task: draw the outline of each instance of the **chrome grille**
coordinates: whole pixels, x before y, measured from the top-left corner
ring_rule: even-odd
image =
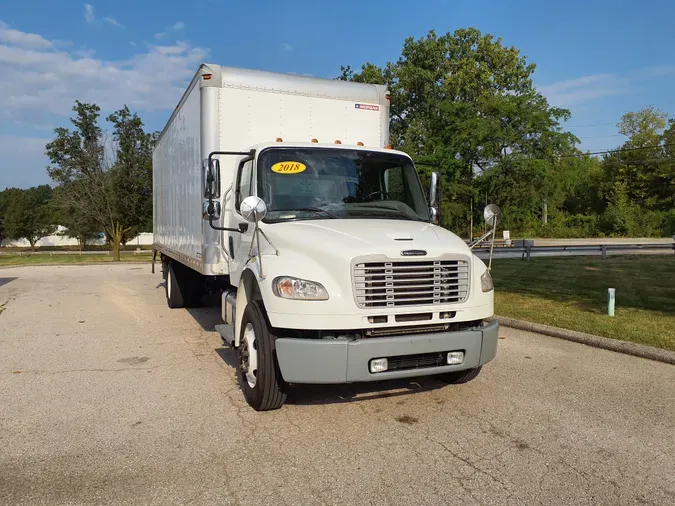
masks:
[[[428,305],[464,302],[468,296],[469,286],[469,265],[467,261],[459,260],[429,260],[425,261],[361,262],[354,264],[353,275],[357,304],[364,308]]]

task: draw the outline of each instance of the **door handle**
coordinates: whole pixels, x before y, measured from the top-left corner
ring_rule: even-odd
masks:
[[[244,233],[247,232],[248,228],[248,223],[239,223],[238,225],[238,229],[240,233]]]

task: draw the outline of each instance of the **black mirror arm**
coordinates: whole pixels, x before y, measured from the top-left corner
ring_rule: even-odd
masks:
[[[207,182],[211,183],[214,179],[211,173],[212,162],[214,156],[219,155],[241,156],[243,155],[247,157],[240,162],[245,163],[255,158],[255,149],[248,152],[226,151],[214,151],[209,154],[208,159],[209,176],[207,176]],[[243,233],[247,230],[248,227],[246,223],[246,228],[242,230],[241,223],[238,228],[221,227],[214,224],[213,211],[214,211],[213,200],[213,192],[209,191],[209,204],[208,208],[209,214],[209,224],[211,228],[215,230],[232,232]]]

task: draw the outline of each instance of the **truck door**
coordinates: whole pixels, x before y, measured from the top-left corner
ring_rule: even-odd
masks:
[[[229,232],[229,252],[231,256],[231,265],[230,269],[231,281],[234,286],[238,285],[243,268],[248,261],[250,248],[253,237],[254,224],[246,222],[240,213],[240,205],[244,198],[255,193],[253,183],[253,162],[249,160],[241,166],[237,175],[234,196],[234,211],[231,215],[231,227],[236,228],[243,223],[248,224],[248,229],[243,233]]]

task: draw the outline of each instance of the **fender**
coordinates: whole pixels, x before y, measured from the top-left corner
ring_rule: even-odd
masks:
[[[234,329],[235,347],[239,346],[241,334],[240,330],[244,312],[247,305],[250,301],[257,300],[263,300],[259,286],[260,277],[259,266],[256,261],[249,261],[246,265],[242,273],[237,293],[236,306],[236,315]]]

